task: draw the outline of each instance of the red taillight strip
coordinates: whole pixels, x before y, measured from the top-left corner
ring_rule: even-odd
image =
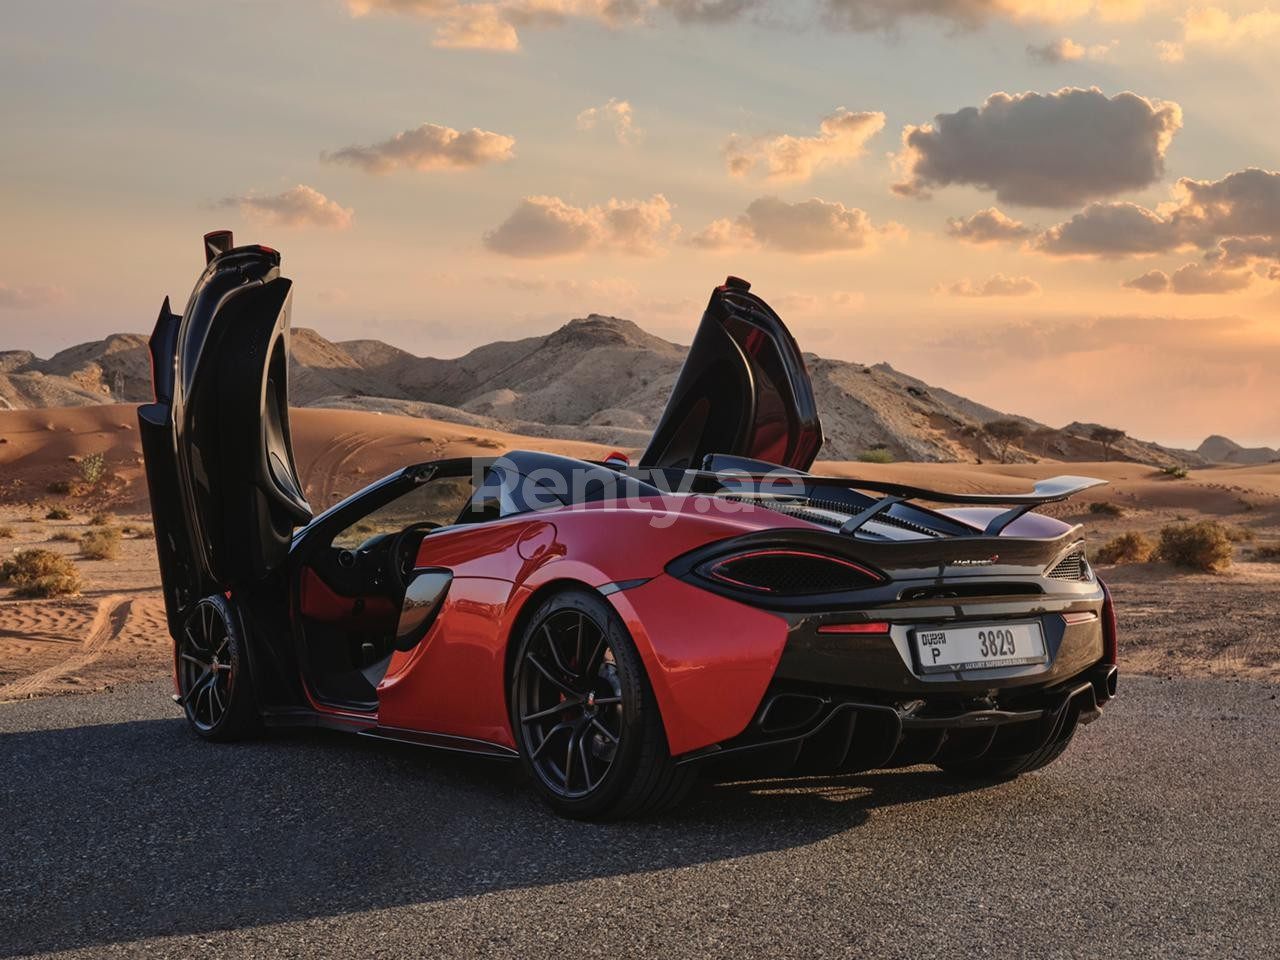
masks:
[[[716,578],[737,586],[762,592],[774,592],[772,588],[742,582],[721,572],[722,567],[740,561],[766,556],[777,556],[813,559],[836,564],[855,571],[875,582],[882,582],[884,578],[877,573],[855,562],[824,554],[788,549],[763,549],[735,555],[721,559],[712,565],[709,572]]]
[[[818,634],[889,634],[891,625],[887,622],[863,622],[861,623],[847,623],[827,624],[819,626],[817,630]]]
[[[1074,612],[1064,613],[1061,615],[1064,621],[1069,625],[1091,622],[1097,620],[1097,614],[1091,611],[1086,611],[1082,612]]]

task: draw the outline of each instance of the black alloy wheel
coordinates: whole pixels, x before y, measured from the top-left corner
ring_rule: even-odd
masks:
[[[257,719],[240,620],[231,602],[223,596],[216,595],[200,600],[188,615],[177,643],[177,660],[179,687],[179,701],[193,730],[206,740],[230,740],[243,736],[255,727]]]
[[[620,618],[602,597],[592,591],[573,589],[554,595],[540,606],[524,631],[513,667],[511,696],[512,720],[524,765],[546,800],[559,812],[579,818],[628,816],[655,811],[679,801],[692,781],[692,770],[674,765],[669,753],[659,711],[638,653]]]

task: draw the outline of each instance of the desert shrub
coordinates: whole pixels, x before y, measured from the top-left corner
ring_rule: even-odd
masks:
[[[1204,520],[1194,523],[1169,525],[1162,528],[1157,553],[1159,559],[1172,565],[1205,572],[1218,572],[1230,566],[1233,553],[1232,544],[1223,526],[1215,521]]]
[[[72,491],[72,485],[70,481],[66,480],[61,480],[49,483],[47,488],[50,493],[61,495],[69,495]]]
[[[1096,549],[1094,559],[1101,563],[1110,564],[1145,563],[1150,560],[1156,548],[1152,541],[1142,533],[1130,531],[1112,538]]]
[[[102,479],[105,473],[105,459],[102,453],[95,453],[84,457],[79,463],[79,470],[81,478],[91,486],[96,486]]]
[[[57,542],[79,542],[81,538],[80,534],[70,530],[61,529],[54,532],[49,538],[50,541]]]
[[[0,539],[12,539],[15,535],[15,528],[9,525],[0,526]]]
[[[1268,544],[1254,548],[1252,555],[1253,560],[1275,562],[1280,562],[1280,544]]]
[[[155,537],[154,527],[147,525],[138,527],[134,532],[135,536],[139,539],[153,540]]]
[[[50,520],[69,520],[72,516],[70,512],[64,508],[56,507],[49,510],[45,515],[45,519]]]
[[[106,560],[116,559],[118,553],[121,534],[119,529],[112,527],[105,527],[89,531],[82,537],[80,543],[81,555],[89,559]]]
[[[1096,515],[1100,515],[1114,517],[1121,517],[1125,515],[1123,508],[1116,504],[1106,501],[1097,501],[1089,504],[1089,513]]]
[[[12,560],[0,563],[0,580],[7,581],[13,585],[18,595],[33,597],[53,597],[78,593],[81,585],[79,574],[74,564],[70,559],[50,550],[31,548],[17,553]]]
[[[1257,539],[1257,533],[1253,529],[1235,525],[1225,527],[1226,536],[1234,543],[1252,542]]]
[[[1185,467],[1177,465],[1164,466],[1160,471],[1162,475],[1175,479],[1184,479],[1188,476],[1188,472]]]
[[[888,449],[881,447],[877,447],[863,450],[856,456],[859,462],[887,464],[894,461],[894,456]]]
[[[107,526],[112,524],[115,518],[112,514],[106,511],[99,510],[90,515],[88,522],[90,526]]]

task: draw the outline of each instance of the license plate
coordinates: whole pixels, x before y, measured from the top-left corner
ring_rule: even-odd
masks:
[[[1043,663],[1046,659],[1043,632],[1039,622],[930,629],[916,629],[914,639],[922,672],[951,672]]]

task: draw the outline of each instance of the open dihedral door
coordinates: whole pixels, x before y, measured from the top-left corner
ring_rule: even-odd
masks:
[[[753,459],[801,471],[808,470],[824,441],[810,380],[797,345],[776,313],[760,298],[751,294],[747,282],[731,277],[714,290],[676,383],[640,466],[700,470],[707,455],[716,454]]]
[[[170,312],[166,298],[150,342],[155,402],[139,408],[139,422],[170,629],[176,632],[186,612],[199,598],[265,577],[285,560],[294,528],[311,520],[311,512],[298,479],[290,441],[287,380],[289,323],[292,282],[280,275],[280,255],[269,247],[232,247],[229,231],[205,237],[207,264],[181,317]]]

